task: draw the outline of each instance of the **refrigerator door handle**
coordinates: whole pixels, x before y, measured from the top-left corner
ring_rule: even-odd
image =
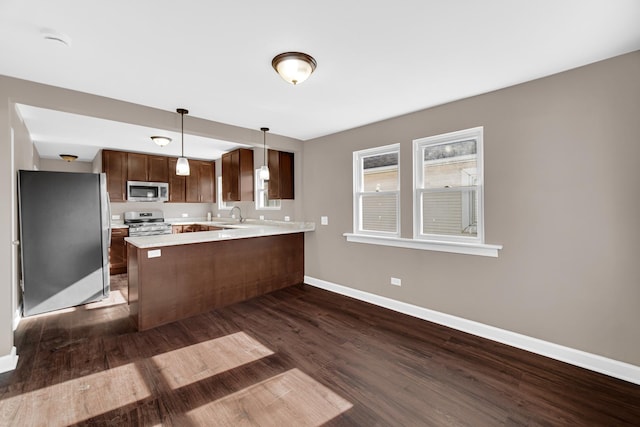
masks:
[[[108,192],[106,194],[107,205],[108,221],[107,219],[108,227],[108,246],[110,249],[111,245],[111,240],[112,230],[111,223],[112,213],[111,209],[110,196]]]

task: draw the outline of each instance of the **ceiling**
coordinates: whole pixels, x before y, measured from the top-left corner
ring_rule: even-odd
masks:
[[[260,0],[228,2],[145,0],[130,1],[2,0],[0,10],[0,74],[71,89],[175,112],[176,107],[189,108],[191,116],[253,129],[268,125],[275,134],[307,140],[538,78],[640,49],[640,0],[446,0],[402,0],[377,2]],[[89,120],[78,116],[30,108],[27,121],[28,130],[39,135],[38,150],[55,140],[95,138],[95,133],[75,132],[73,119],[79,119],[78,130]],[[284,51],[300,51],[313,55],[319,64],[314,74],[305,82],[295,87],[281,80],[271,66],[272,57]],[[69,37],[69,46],[43,39],[42,31],[53,30]],[[64,129],[54,126],[60,115],[70,121]],[[115,132],[127,132],[123,127],[113,126]],[[174,150],[178,144],[172,143],[164,151]],[[221,143],[211,140],[209,146]]]

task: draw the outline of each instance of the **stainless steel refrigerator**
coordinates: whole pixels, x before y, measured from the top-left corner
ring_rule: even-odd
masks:
[[[20,237],[23,290],[23,314],[28,316],[74,306],[106,298],[109,293],[108,249],[110,240],[110,211],[105,174],[34,171],[20,170],[18,183],[19,199]]]

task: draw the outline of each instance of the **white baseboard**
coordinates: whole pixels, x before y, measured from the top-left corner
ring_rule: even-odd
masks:
[[[8,372],[15,369],[17,365],[19,355],[16,354],[16,348],[17,347],[13,346],[11,352],[4,356],[0,356],[0,373]]]
[[[311,277],[305,275],[304,282],[309,285],[347,296],[405,314],[475,335],[538,354],[626,381],[640,385],[640,366],[638,366],[545,341],[488,325],[443,313],[351,288]]]

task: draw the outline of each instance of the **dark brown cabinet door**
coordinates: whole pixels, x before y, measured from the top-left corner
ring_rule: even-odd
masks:
[[[169,202],[180,203],[186,202],[186,181],[185,176],[180,176],[176,175],[176,168],[177,158],[168,158],[169,192]]]
[[[169,173],[168,168],[168,158],[163,156],[148,156],[148,180],[152,182],[168,182]]]
[[[126,201],[127,162],[127,153],[125,152],[107,150],[103,150],[102,155],[102,171],[106,173],[107,181],[107,189],[111,202],[122,202]]]
[[[196,161],[190,159],[189,163],[190,169],[190,175],[186,176],[186,202],[200,202],[199,181],[199,169],[196,165]]]
[[[127,176],[129,181],[149,181],[148,176],[148,157],[146,154],[134,153],[127,153]]]
[[[222,155],[222,197],[224,201],[235,201],[239,200],[238,186],[239,158],[239,152],[236,150]]]
[[[205,202],[213,203],[216,201],[215,180],[215,162],[199,162],[198,168],[199,170],[199,189],[201,197],[200,202]]]
[[[111,245],[109,249],[109,256],[110,274],[119,274],[127,272],[127,257],[125,237],[128,237],[128,229],[124,228],[113,228],[111,234]]]
[[[222,155],[222,165],[223,201],[254,201],[254,166],[253,151],[249,149],[238,149]]]
[[[285,152],[274,150],[268,150],[268,165],[270,173],[270,178],[268,186],[268,193],[269,199],[294,199],[294,153]]]
[[[190,175],[186,177],[186,202],[212,203],[215,201],[215,163],[211,162],[195,160],[190,160]]]

